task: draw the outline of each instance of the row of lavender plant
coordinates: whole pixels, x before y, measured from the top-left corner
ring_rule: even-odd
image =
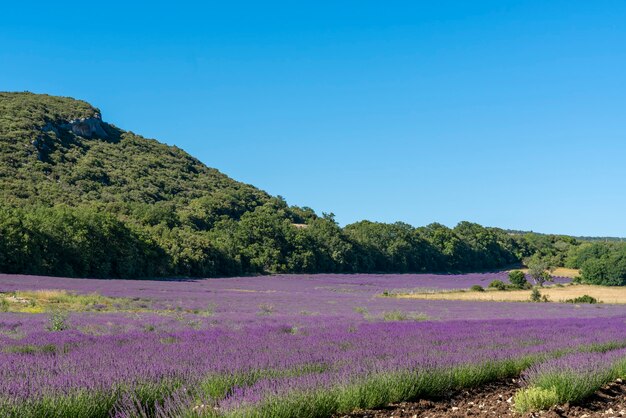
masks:
[[[532,367],[524,373],[522,381],[528,386],[518,392],[515,397],[515,403],[516,409],[523,413],[528,411],[546,409],[552,406],[569,402],[578,402],[590,396],[602,386],[618,378],[626,376],[626,348],[621,348],[604,352],[584,352],[574,353],[539,364]]]
[[[88,335],[74,330],[33,333],[20,340],[4,340],[0,361],[0,405],[2,416],[33,417],[107,416],[114,410],[122,417],[126,410],[124,399],[132,399],[134,405],[141,404],[147,415],[154,415],[161,405],[171,404],[173,394],[185,400],[186,410],[204,414],[267,416],[317,416],[358,407],[371,407],[424,395],[440,394],[456,387],[470,386],[517,373],[538,361],[574,350],[626,343],[626,331],[623,317],[599,321],[592,319],[458,321],[440,322],[358,322],[337,318],[309,318],[308,322],[243,326],[238,329],[219,327],[200,330],[181,330],[173,332],[132,332],[113,335]]]

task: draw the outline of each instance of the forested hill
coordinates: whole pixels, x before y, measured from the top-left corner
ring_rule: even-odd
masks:
[[[188,204],[196,199],[209,197],[222,193],[239,196],[247,209],[266,202],[270,196],[256,188],[234,181],[218,171],[208,167],[178,148],[165,145],[122,130],[102,121],[99,110],[82,101],[65,98],[27,93],[0,93],[0,179],[5,202],[13,203],[58,204],[78,205],[86,202],[110,205],[116,203],[154,204],[160,202],[175,202],[179,204]]]
[[[559,257],[577,242],[562,236],[514,236],[502,230],[464,222],[451,229],[439,224],[416,228],[402,223],[386,224],[363,221],[340,228],[331,215],[318,216],[312,209],[295,207],[252,186],[238,182],[211,168],[181,150],[118,128],[103,121],[99,110],[80,100],[27,93],[0,93],[0,272],[99,277],[216,276],[285,272],[422,272],[472,271],[504,267],[541,250],[544,256]]]

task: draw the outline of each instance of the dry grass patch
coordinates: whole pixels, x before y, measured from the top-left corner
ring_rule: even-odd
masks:
[[[530,300],[531,290],[522,290],[500,291],[487,289],[483,292],[457,291],[443,291],[436,293],[424,293],[398,294],[394,297],[402,298],[432,300],[456,300],[479,301],[518,302],[525,302]],[[541,295],[545,295],[553,302],[563,302],[568,299],[573,299],[584,295],[588,295],[595,298],[599,301],[605,303],[626,304],[626,287],[613,287],[586,285],[569,285],[561,287],[555,286],[540,288]]]
[[[572,278],[572,279],[580,276],[580,271],[577,269],[567,268],[563,267],[559,267],[555,269],[550,271],[551,276],[565,277]],[[528,273],[528,269],[526,268],[524,269],[519,269],[522,271],[527,274]]]

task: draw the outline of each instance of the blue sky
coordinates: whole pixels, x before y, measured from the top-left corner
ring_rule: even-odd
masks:
[[[436,221],[452,226],[463,219],[491,226],[568,234],[626,236],[626,117],[626,2],[614,1],[475,1],[305,2],[62,2],[49,2],[5,5],[0,20],[0,90],[39,92],[85,99],[101,109],[105,120],[120,127],[176,145],[232,177],[285,197],[289,203],[334,213],[341,225],[363,219],[390,222],[398,220],[421,226]]]

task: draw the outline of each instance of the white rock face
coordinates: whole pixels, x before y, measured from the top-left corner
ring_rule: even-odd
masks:
[[[93,117],[76,119],[69,121],[68,125],[62,126],[70,130],[76,135],[88,138],[96,137],[105,138],[108,136],[102,125],[101,115],[97,114]]]

